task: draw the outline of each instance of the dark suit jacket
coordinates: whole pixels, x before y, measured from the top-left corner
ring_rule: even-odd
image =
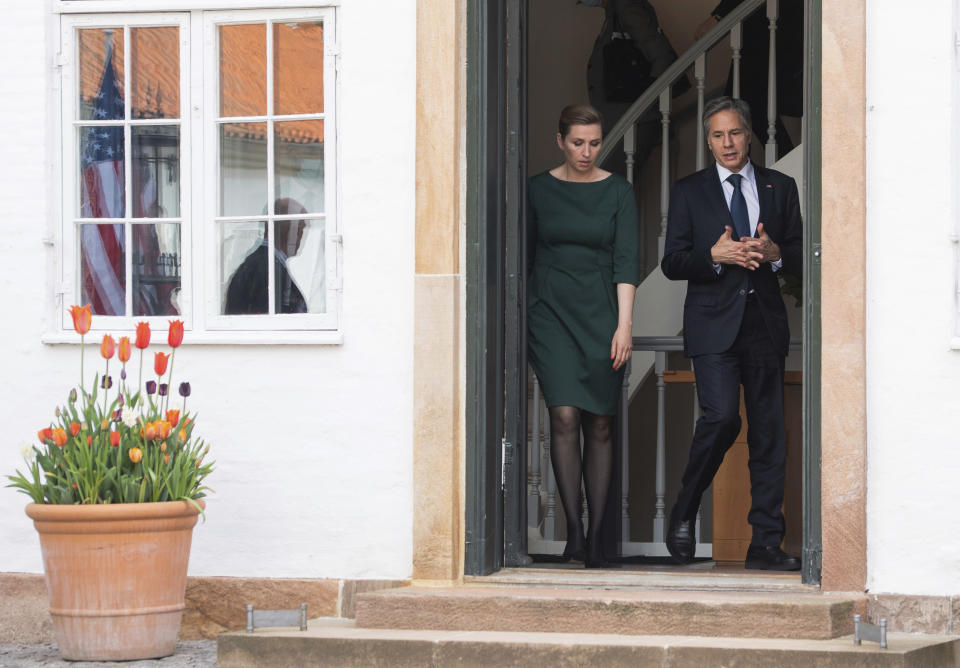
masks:
[[[752,272],[736,265],[723,265],[719,274],[714,269],[710,251],[727,226],[734,226],[722,189],[715,162],[708,167],[677,182],[673,188],[670,202],[662,270],[667,279],[689,281],[684,309],[684,330],[685,352],[687,356],[724,352],[732,346],[741,324],[750,278],[776,348],[785,356],[790,342],[785,306],[780,293],[778,277],[767,262]],[[802,227],[797,186],[792,178],[782,173],[754,165],[759,195],[759,220],[768,234],[780,247],[783,263],[781,270],[798,276],[802,275]]]
[[[598,102],[602,105],[607,102],[603,84],[603,49],[609,42],[613,33],[618,29],[629,33],[634,44],[650,65],[650,75],[655,78],[662,74],[676,59],[677,55],[660,28],[655,10],[647,0],[610,0],[605,9],[605,19],[589,59],[587,79],[589,96],[592,104],[596,107]],[[607,129],[613,125],[617,119],[607,119]]]

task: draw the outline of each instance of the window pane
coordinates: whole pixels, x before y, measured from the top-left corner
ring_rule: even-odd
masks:
[[[131,116],[136,119],[145,118],[180,118],[179,47],[179,29],[175,27],[131,28]]]
[[[123,27],[78,30],[79,88],[79,120],[122,120],[124,116],[124,62]]]
[[[179,126],[139,126],[132,126],[132,140],[133,163],[132,168],[134,217],[156,218],[179,217],[180,209]]]
[[[320,21],[299,22],[273,24],[274,78],[274,114],[323,113],[323,82],[324,68],[323,27]]]
[[[267,168],[266,123],[253,123],[249,124],[224,124],[220,126],[220,216],[240,215],[258,215],[266,213],[267,193]]]
[[[110,218],[123,217],[125,213],[124,189],[125,185],[124,160],[124,132],[122,124],[115,126],[88,126],[79,128],[79,153],[80,157],[79,174],[79,212],[81,217],[96,218]]]
[[[277,198],[292,198],[298,201],[306,212],[319,213],[324,212],[324,121],[320,120],[276,122],[274,126],[275,142],[275,189]]]
[[[219,27],[220,58],[219,62],[220,100],[220,113],[222,117],[249,116],[266,116],[266,32],[265,23],[241,25],[225,25]]]
[[[86,224],[79,227],[81,276],[81,304],[90,303],[94,314],[101,315],[125,315],[125,257],[124,226],[120,224]]]
[[[221,312],[227,315],[250,314],[262,314],[268,312],[268,268],[267,261],[268,253],[265,222],[243,222],[221,224]]]
[[[275,287],[278,302],[276,312],[283,313],[296,313],[300,312],[321,313],[326,312],[324,220],[275,221],[275,243],[279,256],[285,265],[285,272],[279,266],[275,270]]]
[[[181,256],[180,225],[175,223],[165,224],[137,224],[132,227],[132,250],[133,316],[164,315],[179,315],[181,311],[178,301],[180,295],[181,279]]]

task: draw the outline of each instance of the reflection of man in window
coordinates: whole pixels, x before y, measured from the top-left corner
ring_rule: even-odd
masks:
[[[250,252],[231,277],[226,296],[225,315],[268,314],[268,263],[269,251],[266,227],[267,223],[263,223],[260,244]],[[307,313],[306,302],[300,290],[292,279],[287,267],[287,259],[298,252],[305,227],[305,220],[274,220],[274,267],[275,281],[274,304],[276,313]],[[275,201],[275,215],[307,213],[301,204],[292,198],[283,198]]]

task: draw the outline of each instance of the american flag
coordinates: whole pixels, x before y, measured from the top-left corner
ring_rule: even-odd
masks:
[[[82,183],[81,202],[81,216],[87,218],[119,218],[125,215],[124,192],[124,129],[122,125],[90,127],[82,141],[81,172]],[[125,315],[124,284],[124,226],[120,224],[82,224],[81,229],[81,261],[83,298],[92,304],[93,312],[102,315]],[[124,100],[115,75],[112,43],[108,34],[104,71],[94,107],[93,120],[124,120]]]

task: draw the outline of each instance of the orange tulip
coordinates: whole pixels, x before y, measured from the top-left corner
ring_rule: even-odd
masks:
[[[174,320],[169,321],[168,344],[173,348],[178,347],[182,342],[184,334],[184,324],[182,320]]]
[[[88,446],[93,444],[92,443],[93,439],[92,435],[88,435],[87,438],[87,442]]]
[[[70,307],[70,313],[72,318],[75,331],[82,336],[86,334],[90,330],[92,317],[91,312],[91,306],[89,303],[82,307],[75,305]]]
[[[70,422],[70,432],[71,436],[76,436],[80,432],[81,428],[81,424],[74,422]]]
[[[118,352],[118,358],[120,362],[125,363],[131,358],[131,342],[129,337],[124,336],[119,339]]]
[[[181,443],[185,443],[187,436],[186,437],[186,432],[184,429],[180,429],[178,433],[178,438]]]
[[[169,464],[170,459],[170,455],[169,454],[165,454],[164,456],[164,460],[165,464]]]
[[[45,428],[38,431],[38,437],[42,444],[49,440],[53,440],[53,430],[50,428]]]
[[[52,430],[53,442],[59,447],[64,447],[66,444],[68,439],[66,430],[62,428],[56,428]]]
[[[142,435],[147,441],[152,440],[156,437],[156,428],[153,422],[146,424],[143,430]]]
[[[115,350],[115,342],[112,336],[108,335],[104,335],[101,345],[101,354],[104,359],[109,359],[113,357]]]
[[[170,356],[161,352],[157,352],[155,355],[155,360],[154,369],[157,376],[163,376],[166,372],[168,360]]]
[[[139,463],[142,459],[142,452],[138,447],[134,447],[129,450],[128,455],[132,463]]]
[[[136,325],[136,331],[135,346],[141,350],[147,348],[150,342],[151,334],[149,323],[145,322],[141,322]]]
[[[171,409],[166,412],[166,419],[170,424],[172,428],[178,425],[180,411],[175,409]]]
[[[109,438],[111,446],[116,447],[120,445],[121,439],[121,435],[119,431],[110,431]]]
[[[167,446],[166,442],[162,442],[160,445],[160,451],[165,453],[167,448]]]

